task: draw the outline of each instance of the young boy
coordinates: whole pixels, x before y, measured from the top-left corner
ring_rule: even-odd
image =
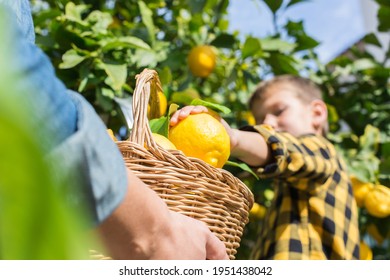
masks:
[[[275,196],[265,218],[265,221],[252,257],[258,259],[359,259],[358,212],[344,164],[338,156],[334,147],[324,136],[327,129],[327,105],[322,101],[320,89],[308,79],[287,75],[283,75],[259,84],[252,96],[249,105],[258,125],[241,130],[233,129],[223,120],[221,120],[230,135],[231,145],[231,155],[245,162],[254,168],[261,178],[272,178]],[[170,125],[175,125],[190,114],[206,112],[207,108],[200,106],[187,106],[175,113],[171,118]]]

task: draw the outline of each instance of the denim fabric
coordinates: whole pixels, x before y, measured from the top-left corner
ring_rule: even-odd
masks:
[[[19,26],[19,28],[22,32],[24,38],[28,38],[27,39],[29,42],[34,43],[35,41],[35,36],[33,22],[31,15],[30,9],[30,5],[28,0],[0,0],[0,4],[2,4],[6,6],[12,10],[16,18],[16,20]]]
[[[81,188],[76,189],[68,183],[68,188],[72,192],[71,197],[72,202],[84,205],[89,205],[94,217],[95,224],[102,222],[119,204],[124,197],[127,189],[127,183],[126,168],[122,157],[114,142],[108,136],[105,125],[88,102],[79,94],[69,91],[55,75],[54,69],[49,59],[33,42],[31,31],[33,31],[30,8],[27,0],[0,0],[0,8],[4,8],[2,4],[14,11],[16,16],[10,17],[10,30],[14,27],[20,27],[13,32],[14,41],[0,40],[11,53],[13,63],[7,67],[8,72],[19,77],[16,93],[23,93],[18,99],[31,109],[31,116],[30,121],[48,157],[55,164],[60,163],[59,176],[63,178],[71,178],[70,183],[82,181]],[[13,18],[17,19],[19,26],[13,22]]]
[[[78,114],[77,131],[54,149],[50,155],[50,159],[57,163],[60,159],[60,168],[64,173],[58,174],[66,178],[71,178],[71,182],[81,181],[84,186],[82,195],[79,190],[75,189],[70,185],[67,194],[72,193],[71,198],[73,203],[89,205],[92,210],[92,215],[96,224],[104,220],[120,203],[127,192],[126,169],[123,158],[114,142],[110,138],[102,121],[95,112],[93,108],[80,94],[70,91],[68,93],[76,105]]]
[[[20,77],[20,82],[16,85],[18,89],[17,93],[24,93],[19,98],[26,106],[30,107],[33,114],[30,118],[36,120],[33,124],[36,128],[37,135],[42,141],[43,148],[48,152],[55,145],[63,141],[75,132],[76,128],[77,114],[75,106],[72,101],[67,95],[67,90],[63,83],[56,77],[54,69],[48,57],[32,42],[34,37],[30,8],[28,0],[0,0],[0,4],[6,4],[4,8],[8,8],[9,24],[8,29],[15,29],[13,35],[13,42],[3,42],[13,55],[12,61],[15,62],[7,66],[8,71],[12,74]],[[51,140],[44,136],[43,132],[48,132],[51,136]],[[19,24],[15,24],[15,18]]]

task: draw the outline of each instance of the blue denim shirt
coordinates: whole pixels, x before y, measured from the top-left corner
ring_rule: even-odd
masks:
[[[10,19],[16,18],[18,27],[14,35],[15,39],[10,46],[5,46],[11,50],[15,57],[14,62],[7,69],[20,77],[20,81],[17,86],[19,92],[24,93],[20,100],[31,108],[33,124],[37,133],[43,135],[37,135],[42,141],[42,146],[48,154],[48,159],[60,164],[61,176],[72,178],[72,182],[81,181],[82,185],[72,199],[76,203],[90,205],[95,224],[100,223],[110,215],[120,203],[124,197],[127,190],[127,179],[124,161],[115,143],[109,138],[104,124],[91,106],[80,94],[69,91],[60,80],[56,77],[54,69],[49,59],[34,43],[34,33],[31,14],[28,0],[0,0],[0,4],[11,9],[16,16]],[[6,45],[12,42],[1,42]],[[45,136],[48,132],[50,137]],[[69,189],[74,190],[70,185]]]

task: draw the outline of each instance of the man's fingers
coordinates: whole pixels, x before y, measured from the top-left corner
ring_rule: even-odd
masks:
[[[226,252],[226,248],[223,242],[218,239],[214,234],[210,232],[206,245],[206,259],[211,260],[229,260],[229,258]]]

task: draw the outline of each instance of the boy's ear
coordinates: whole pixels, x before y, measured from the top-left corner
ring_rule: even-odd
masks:
[[[318,99],[313,101],[312,101],[311,105],[312,109],[312,116],[313,116],[312,120],[313,126],[316,130],[321,131],[326,124],[328,120],[328,114],[327,107],[324,101]]]

